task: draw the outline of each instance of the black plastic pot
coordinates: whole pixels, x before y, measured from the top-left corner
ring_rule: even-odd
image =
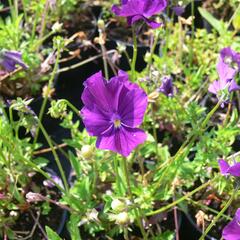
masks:
[[[182,227],[180,231],[181,235],[180,239],[197,240],[200,238],[203,233],[202,231],[197,225],[190,214],[184,213],[183,216],[183,222]],[[219,240],[215,238],[209,235],[208,235],[204,238],[207,240]]]

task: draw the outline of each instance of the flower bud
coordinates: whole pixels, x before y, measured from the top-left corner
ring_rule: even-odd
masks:
[[[144,58],[145,62],[149,63],[151,59],[151,53],[147,51]]]
[[[115,216],[116,222],[117,224],[124,225],[129,223],[130,219],[127,212],[122,212],[120,213]]]
[[[118,199],[114,199],[111,204],[111,208],[115,211],[119,212],[124,210],[126,207],[125,203],[121,201]]]
[[[84,145],[81,150],[81,154],[83,158],[88,159],[92,158],[94,152],[92,151],[94,150],[92,146],[90,145]]]
[[[105,28],[105,24],[103,20],[101,19],[99,19],[97,23],[98,25],[98,27],[100,30],[104,30]]]
[[[25,197],[26,197],[27,202],[31,203],[32,202],[36,202],[43,201],[43,196],[41,194],[32,192],[28,192]]]

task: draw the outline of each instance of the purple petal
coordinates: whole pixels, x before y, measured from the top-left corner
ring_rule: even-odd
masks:
[[[132,90],[127,92],[123,89],[120,96],[119,96],[122,101],[120,101],[119,105],[118,112],[121,117],[122,122],[126,125],[132,127],[136,127],[140,125],[142,123],[144,115],[145,112],[148,104],[148,99],[146,94],[142,89],[138,88]]]
[[[116,15],[120,15],[121,14],[121,10],[117,5],[113,5],[111,9],[114,14]]]
[[[162,27],[162,23],[159,23],[155,21],[151,20],[145,19],[145,21],[152,29],[156,29],[160,27],[161,25]]]
[[[220,85],[219,81],[215,81],[209,85],[208,91],[216,95],[217,95],[217,93],[220,89]]]
[[[172,7],[172,9],[175,13],[177,16],[181,16],[185,11],[185,9],[183,7],[179,6],[176,6]]]
[[[111,128],[111,129],[102,136],[98,137],[96,144],[96,146],[100,149],[104,149],[113,151],[118,153],[126,157],[131,153],[133,149],[137,147],[138,145],[143,143],[146,139],[146,135],[143,130],[135,128],[123,127],[117,128],[119,129],[114,129],[114,127]]]
[[[238,222],[238,218],[237,217],[233,217],[235,218],[227,224],[224,228],[222,234],[222,238],[223,236],[224,240],[240,240],[240,226]],[[239,209],[237,211],[239,216]]]
[[[140,20],[142,20],[146,22],[150,27],[155,28],[159,27],[160,25],[161,24],[155,22],[148,19],[149,18],[165,9],[167,5],[167,1],[165,0],[150,0],[152,1],[146,0],[127,0],[129,1],[124,0],[121,7],[117,7],[116,5],[113,5],[112,10],[116,15],[120,16],[127,17],[128,24],[131,25]]]
[[[232,175],[232,176],[239,177],[240,175],[240,163],[237,163],[235,164],[229,168],[228,173]]]
[[[231,57],[236,53],[229,47],[225,47],[227,48],[224,48],[220,51],[220,55],[223,61],[225,61],[223,60],[227,57]]]
[[[93,109],[96,105],[100,109],[102,109],[107,112],[111,112],[115,110],[116,112],[116,108],[118,103],[117,91],[121,91],[119,83],[115,81],[111,81],[111,79],[108,83],[103,77],[101,71],[93,75],[85,81],[84,86],[85,84],[85,89],[82,95],[82,100],[85,106],[89,108],[89,109]]]
[[[11,61],[7,60],[8,61],[5,60],[1,62],[1,64],[4,68],[5,70],[6,68],[6,71],[10,72],[15,70],[16,68],[15,63]]]
[[[154,0],[150,1],[148,0],[146,0],[142,2],[145,2],[144,7],[144,16],[146,17],[150,17],[157,13],[161,12],[162,11],[166,8],[167,4],[167,1],[165,0]]]
[[[169,76],[164,76],[162,79],[162,83],[159,89],[159,91],[169,97],[173,96],[174,92],[174,86],[173,88],[172,78]]]
[[[235,80],[232,80],[230,85],[229,88],[229,92],[236,91],[240,90],[240,86],[238,85],[237,84]]]
[[[218,159],[219,168],[220,166],[220,171],[222,175],[227,175],[228,173],[228,169],[229,171],[230,166],[225,160],[221,159],[219,161]]]
[[[217,70],[221,81],[226,82],[228,80],[232,80],[234,77],[236,73],[236,70],[228,66],[228,64],[224,63],[224,61],[220,58],[218,63],[217,66]]]
[[[22,60],[22,54],[20,52],[14,51],[7,51],[4,54],[5,59],[6,57],[6,61],[11,61],[15,64],[17,64],[21,66],[25,69],[29,68],[28,67]]]
[[[96,107],[95,108],[90,110],[86,107],[85,107],[81,110],[81,114],[83,118],[83,122],[88,132],[91,136],[96,136],[100,135],[108,129],[112,124],[110,120],[111,120],[111,115],[112,114],[101,111]]]
[[[146,18],[144,16],[137,14],[139,15],[135,15],[127,18],[129,26],[130,25],[132,25],[136,22],[140,20],[146,21]]]
[[[240,208],[238,208],[235,214],[236,219],[239,223],[240,221]]]

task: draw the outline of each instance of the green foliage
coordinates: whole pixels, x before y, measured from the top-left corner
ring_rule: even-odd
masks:
[[[57,233],[47,226],[46,225],[46,229],[47,235],[49,240],[61,240],[61,239],[57,234]]]

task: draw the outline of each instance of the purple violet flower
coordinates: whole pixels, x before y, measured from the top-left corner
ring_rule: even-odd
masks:
[[[10,72],[15,70],[17,68],[16,65],[20,65],[22,68],[26,69],[29,67],[23,62],[22,58],[22,54],[21,53],[17,51],[13,51],[3,50],[4,51],[0,52],[0,65],[2,65],[6,71]]]
[[[229,65],[229,66],[233,66],[234,68],[234,64],[236,64],[239,70],[240,68],[240,53],[238,53],[233,50],[229,47],[225,48],[223,48],[220,53],[221,58],[224,62],[225,63]]]
[[[144,131],[137,127],[142,123],[145,111],[146,111],[148,99],[146,93],[136,84],[130,82],[127,74],[123,71],[119,71],[118,76],[116,76],[107,81],[103,77],[101,72],[96,73],[86,80],[84,84],[85,88],[82,95],[82,100],[85,105],[81,111],[81,112],[86,129],[91,136],[96,136],[97,138],[96,146],[100,149],[105,149],[113,151],[127,157],[136,146],[143,143],[147,137]]]
[[[174,94],[174,87],[172,82],[172,78],[169,76],[164,76],[162,79],[162,83],[159,89],[157,90],[162,93],[168,97],[172,97]]]
[[[149,18],[165,9],[167,5],[167,0],[123,0],[121,1],[122,5],[121,7],[116,6],[118,5],[113,5],[112,10],[117,16],[127,17],[128,24],[131,25],[140,20],[142,20],[146,22],[150,27],[154,29],[159,27],[162,25],[161,24],[151,20]]]
[[[176,5],[178,6],[173,6],[172,9],[177,16],[181,16],[185,11],[185,8],[181,6]]]
[[[218,159],[219,168],[220,166],[220,171],[222,175],[229,175],[229,174],[235,177],[240,177],[240,162],[235,162],[231,167],[225,160],[221,159],[219,161]]]
[[[240,240],[240,208],[238,208],[232,221],[229,222],[224,228],[222,232],[222,238],[225,240]]]
[[[55,183],[57,183],[59,186],[64,187],[62,182],[61,178],[56,175],[52,175],[51,177]],[[55,184],[51,181],[47,179],[48,180],[44,180],[43,183],[44,186],[51,188],[55,187]]]
[[[217,66],[217,71],[219,76],[219,80],[216,80],[209,86],[208,91],[214,94],[219,98],[222,97],[223,94],[227,95],[233,91],[235,91],[240,90],[240,86],[238,86],[234,78],[237,72],[237,70],[233,68],[226,63],[225,63],[223,58],[222,55],[219,59]],[[224,96],[223,102],[224,100],[226,103],[226,96]]]

